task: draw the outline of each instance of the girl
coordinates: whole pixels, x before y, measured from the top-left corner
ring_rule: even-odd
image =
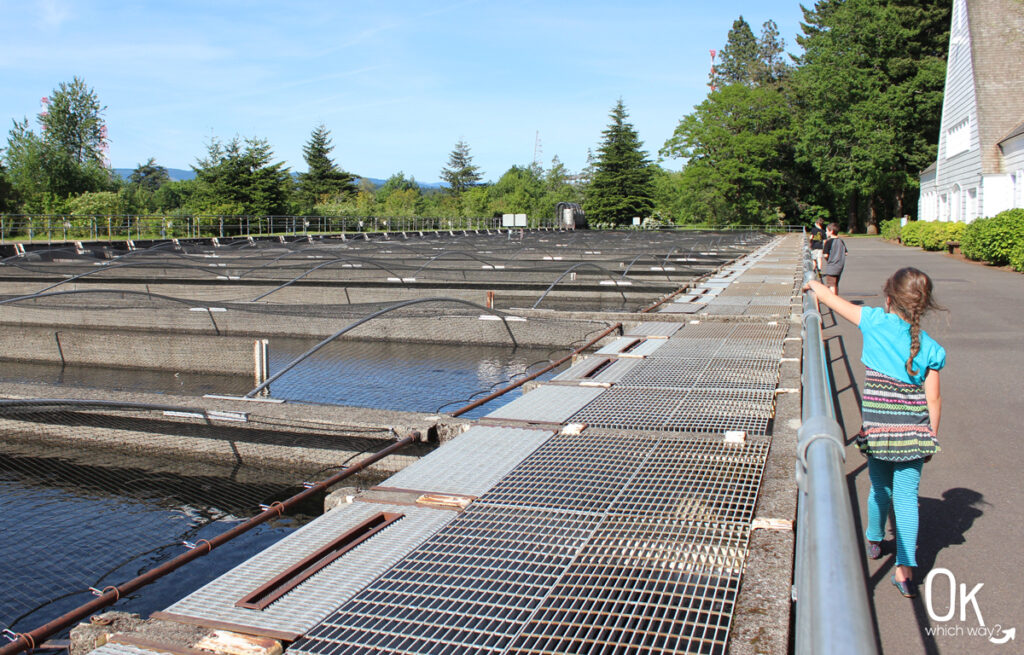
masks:
[[[908,267],[894,273],[884,284],[885,308],[860,307],[838,296],[820,282],[810,281],[802,289],[814,291],[818,300],[840,316],[859,326],[863,336],[862,363],[867,367],[862,398],[862,427],[856,438],[858,447],[867,458],[871,489],[868,497],[867,554],[870,559],[879,559],[890,505],[894,508],[897,551],[896,566],[891,580],[903,596],[911,598],[917,595],[912,569],[915,565],[918,524],[918,488],[922,465],[940,450],[936,439],[941,411],[939,371],[945,364],[945,350],[919,327],[921,319],[927,311],[940,308],[932,298],[932,280],[920,270]]]

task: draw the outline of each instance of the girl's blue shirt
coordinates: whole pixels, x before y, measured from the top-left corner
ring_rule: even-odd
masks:
[[[918,373],[913,378],[906,372],[906,361],[910,353],[910,325],[896,314],[886,312],[878,307],[862,307],[858,326],[863,336],[863,348],[861,360],[864,365],[874,370],[907,383],[922,385],[928,369],[940,370],[944,367],[946,355],[944,348],[922,330],[920,334],[920,349],[913,361],[913,367]]]

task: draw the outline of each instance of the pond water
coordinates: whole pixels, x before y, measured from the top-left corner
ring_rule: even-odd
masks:
[[[353,341],[339,341],[328,345],[272,383],[270,397],[300,402],[342,405],[428,413],[451,412],[477,398],[547,365],[550,359],[563,355],[565,350],[492,346]],[[185,371],[160,371],[4,361],[0,367],[0,382],[30,383],[201,396],[205,394],[244,395],[254,387],[251,376],[201,374]],[[316,344],[316,339],[271,339],[269,354],[272,375]],[[482,416],[518,397],[522,392],[516,390],[464,415],[469,418]],[[541,375],[540,379],[549,379],[558,373],[557,369]]]
[[[213,538],[258,512],[258,506],[296,493],[309,473],[279,474],[271,481],[261,474],[197,463],[129,460],[110,454],[99,460],[92,454],[21,442],[0,434],[0,508],[4,538],[0,544],[0,576],[9,590],[0,600],[0,629],[29,631],[94,598],[89,589],[120,584],[182,553],[184,543]],[[420,412],[452,411],[545,365],[565,350],[351,341],[330,344],[273,383],[271,396],[296,402],[336,404]],[[191,395],[214,394],[243,395],[253,387],[250,377],[2,362],[0,381]],[[146,615],[162,609],[290,533],[319,511],[312,507],[309,514],[279,519],[255,528],[222,547],[118,602],[114,609]],[[278,371],[317,342],[310,340],[274,339],[270,351],[271,374]],[[521,395],[519,389],[469,413],[466,417],[481,416]],[[369,486],[380,480],[365,480],[354,485]],[[542,380],[557,375],[557,370],[546,373]]]

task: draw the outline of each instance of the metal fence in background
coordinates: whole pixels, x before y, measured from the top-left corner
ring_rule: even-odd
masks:
[[[250,237],[359,233],[495,230],[503,228],[503,219],[499,217],[462,217],[320,216],[156,215],[92,215],[88,216],[49,214],[0,214],[0,244],[10,242],[108,241]],[[738,225],[734,226],[661,226],[670,229],[753,230],[771,232],[799,231],[803,227],[790,225]],[[528,218],[528,228],[547,230],[563,227],[552,217],[532,218]]]
[[[36,242],[81,240],[85,241],[216,237],[220,238],[312,234],[376,232],[408,232],[450,230],[481,230],[502,228],[502,218],[466,217],[449,218],[429,217],[414,217],[278,216],[198,215],[177,216],[157,215],[94,215],[90,216],[21,214],[0,214],[0,243],[10,240]],[[530,229],[550,229],[558,226],[553,218],[530,219]]]
[[[875,628],[871,618],[860,555],[861,551],[855,530],[844,466],[844,435],[835,418],[827,362],[824,351],[821,316],[810,293],[803,296],[802,424],[798,434],[797,459],[798,500],[795,569],[796,622],[795,631],[795,652],[799,655],[820,653],[869,655],[877,653]],[[804,248],[804,282],[812,278],[810,252]]]

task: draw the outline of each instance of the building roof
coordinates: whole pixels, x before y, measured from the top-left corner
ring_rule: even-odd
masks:
[[[999,141],[999,145],[1013,138],[1024,134],[1024,121],[1023,121],[1015,127],[1012,131]]]
[[[1001,173],[1001,155],[998,144],[1024,121],[1024,84],[1021,84],[1020,64],[1024,57],[1024,4],[1020,0],[972,0],[966,3],[967,7],[976,93],[979,136],[982,162],[982,174]]]
[[[937,167],[937,162],[932,162],[929,166],[924,169],[920,171],[919,176],[923,176],[936,171]]]

